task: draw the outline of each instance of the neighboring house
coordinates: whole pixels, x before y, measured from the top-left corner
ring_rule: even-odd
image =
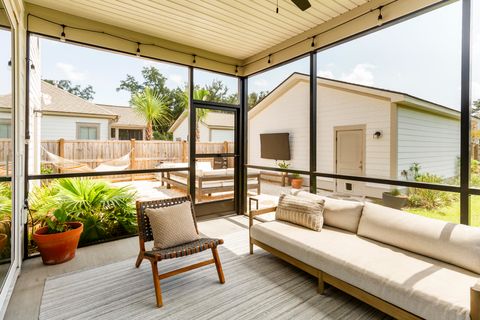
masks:
[[[11,139],[12,130],[11,115],[11,95],[2,95],[4,96],[0,96],[0,139]]]
[[[328,79],[317,78],[317,172],[374,177],[390,179],[402,179],[401,171],[408,170],[413,163],[420,163],[421,171],[448,177],[456,176],[460,151],[460,112],[407,94]],[[248,113],[249,123],[248,136],[250,164],[269,166],[276,165],[273,160],[260,158],[260,134],[286,132],[290,133],[291,157],[291,169],[309,170],[309,76],[295,72],[261,101]],[[318,186],[323,189],[346,193],[373,196],[379,196],[388,186],[361,182],[337,180],[335,185],[333,179],[318,178]]]
[[[200,120],[199,125],[200,142],[215,142],[234,141],[234,114],[211,111],[207,113],[204,119]],[[188,140],[189,125],[188,122],[188,109],[180,115],[169,130],[173,135],[173,139],[176,141],[184,141]]]
[[[37,104],[30,104],[35,106],[32,111],[35,125],[30,130],[40,135],[40,140],[57,140],[62,138],[66,140],[128,140],[132,139],[143,140],[146,122],[129,107],[95,104],[41,80],[41,93]],[[11,130],[7,128],[10,124],[11,112],[11,95],[6,96],[0,96],[0,138]]]
[[[134,139],[139,140],[143,140],[145,136],[146,124],[146,120],[136,112],[132,107],[126,106],[119,106],[100,104],[96,104],[99,106],[104,108],[114,114],[118,115],[118,122],[111,123],[110,130],[110,139],[115,140],[129,140]]]

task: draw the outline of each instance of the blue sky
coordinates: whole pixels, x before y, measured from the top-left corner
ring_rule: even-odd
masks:
[[[460,97],[460,72],[461,6],[458,2],[363,37],[320,52],[318,56],[318,75],[331,78],[405,92],[413,95],[458,109]],[[150,60],[43,39],[41,43],[42,58],[41,69],[42,79],[66,79],[81,85],[91,84],[96,92],[94,102],[127,106],[129,98],[128,92],[116,91],[120,81],[130,74],[140,79],[140,73],[143,66],[154,65],[168,78],[167,85],[172,88],[179,86],[184,88],[188,75],[187,68],[172,64],[155,62]],[[293,72],[301,72],[308,73],[308,59],[303,59],[255,76],[249,79],[249,91],[271,90]],[[473,39],[473,65],[472,86],[474,99],[480,98],[480,1],[474,1],[475,13]],[[209,83],[214,79],[224,80],[232,93],[237,91],[236,79],[204,71],[197,70],[195,74],[196,84],[203,85]],[[0,54],[0,95],[10,91],[8,69],[9,52],[2,50]],[[2,49],[9,46],[9,32],[0,30],[0,41]]]

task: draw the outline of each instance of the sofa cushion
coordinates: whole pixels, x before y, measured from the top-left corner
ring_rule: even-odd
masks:
[[[324,224],[356,233],[357,231],[359,222],[363,207],[363,203],[355,201],[340,200],[314,194],[304,191],[299,191],[295,190],[292,194],[311,199],[325,200],[323,218],[324,216]]]
[[[315,200],[309,199],[287,194],[282,194],[279,199],[278,205],[274,219],[286,221],[309,228],[316,231],[321,231],[323,224],[323,208],[324,200]]]
[[[374,204],[366,203],[363,211],[358,230],[358,235],[372,239],[420,254],[450,263],[480,274],[480,228],[451,223],[424,217]]]
[[[470,287],[477,282],[479,275],[449,264],[371,240],[359,237],[355,234],[338,229],[325,226],[321,232],[316,232],[290,223],[278,221],[255,224],[251,230],[251,237],[318,269],[355,286],[399,307],[426,319],[457,319],[465,320],[469,319],[470,297]]]

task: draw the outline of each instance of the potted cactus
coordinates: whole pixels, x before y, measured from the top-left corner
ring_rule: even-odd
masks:
[[[47,217],[44,222],[47,225],[36,230],[33,235],[33,238],[37,245],[41,255],[43,263],[47,265],[63,263],[74,258],[75,254],[81,234],[83,231],[83,224],[79,222],[67,222],[68,218],[68,214],[62,207],[54,211],[52,216]]]

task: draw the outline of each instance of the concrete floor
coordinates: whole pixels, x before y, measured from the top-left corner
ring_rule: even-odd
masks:
[[[138,254],[138,237],[134,237],[78,249],[76,257],[72,260],[63,264],[51,266],[47,266],[43,265],[40,258],[35,258],[24,261],[21,274],[18,279],[7,309],[4,319],[8,320],[29,319],[38,319],[41,301],[44,285],[46,278],[85,269],[89,269],[125,260],[129,258],[134,257]],[[211,237],[220,237],[243,230],[248,228],[248,218],[244,216],[239,216],[235,215],[220,218],[204,219],[198,222],[200,232],[205,235]]]

